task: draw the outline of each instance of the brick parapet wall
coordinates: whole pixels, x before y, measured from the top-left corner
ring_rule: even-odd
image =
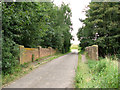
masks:
[[[88,57],[94,60],[98,60],[98,45],[93,45],[85,48],[85,52],[87,53]]]
[[[30,62],[34,59],[35,60],[41,58],[39,57],[43,57],[55,54],[56,52],[57,51],[51,48],[52,47],[47,48],[43,48],[40,46],[37,47],[39,48],[23,48],[25,47],[21,45],[19,46],[20,52],[20,60],[19,58],[20,64],[24,64],[25,63]]]

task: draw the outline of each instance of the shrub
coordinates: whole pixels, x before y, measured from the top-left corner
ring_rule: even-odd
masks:
[[[3,74],[12,73],[14,72],[13,67],[16,67],[14,66],[18,65],[19,61],[18,59],[19,51],[18,45],[13,41],[10,39],[6,38],[3,43],[2,50],[2,70]]]

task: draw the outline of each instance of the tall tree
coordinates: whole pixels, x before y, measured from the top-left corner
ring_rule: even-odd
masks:
[[[4,2],[2,6],[2,31],[3,37],[2,52],[2,56],[3,64],[2,62],[3,73],[12,73],[12,67],[16,66],[19,62],[18,63],[19,50],[18,45],[23,45],[26,47],[34,48],[35,47],[39,46],[39,45],[43,47],[54,47],[52,48],[57,49],[61,52],[64,53],[69,51],[70,45],[70,40],[72,36],[71,35],[69,31],[71,30],[70,28],[72,24],[71,23],[70,16],[71,18],[71,12],[69,6],[64,4],[60,7],[54,5],[53,3],[49,2]]]
[[[120,52],[119,45],[120,47],[120,23],[119,18],[120,20],[120,14],[119,10],[120,6],[120,3],[113,3],[109,2],[99,3],[92,2],[88,7],[89,7],[89,10],[86,11],[86,15],[87,17],[85,20],[81,20],[84,24],[85,25],[81,28],[79,30],[78,34],[77,34],[80,41],[81,41],[80,45],[83,46],[83,49],[87,46],[95,44],[98,44],[99,46],[99,53],[101,56],[105,56],[107,54],[119,54]]]

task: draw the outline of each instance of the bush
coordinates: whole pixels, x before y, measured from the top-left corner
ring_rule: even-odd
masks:
[[[10,39],[6,38],[4,42],[3,41],[2,52],[2,70],[3,74],[12,73],[14,72],[13,67],[16,67],[14,66],[18,65],[19,61],[18,59],[19,51],[18,45],[13,41]]]

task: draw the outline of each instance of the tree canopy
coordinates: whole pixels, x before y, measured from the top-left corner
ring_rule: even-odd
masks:
[[[3,43],[3,49],[2,47],[3,57],[2,55],[3,64],[2,62],[3,72],[7,72],[7,70],[10,74],[12,72],[11,69],[12,67],[18,64],[18,62],[19,50],[18,45],[23,45],[26,47],[33,48],[38,46],[47,47],[51,47],[55,49],[58,49],[60,52],[65,53],[69,51],[70,49],[70,40],[72,37],[70,33],[71,27],[72,24],[70,19],[71,17],[71,11],[68,5],[62,4],[61,7],[59,7],[50,2],[6,2],[2,3],[2,25]]]
[[[120,3],[114,2],[115,3],[109,2],[102,2],[104,3],[99,2],[95,3],[97,2],[93,2],[88,5],[88,7],[89,9],[85,11],[86,13],[86,17],[88,17],[84,20],[79,19],[81,20],[79,21],[82,21],[84,25],[81,29],[80,27],[79,30],[77,34],[78,37],[80,41],[80,45],[82,48],[83,49],[87,46],[94,45],[92,44],[97,44],[99,47],[99,54],[100,56],[104,56],[108,54],[112,54],[111,55],[115,54],[119,54],[120,52],[120,47],[119,49],[120,43],[120,14],[119,10],[120,6]]]

